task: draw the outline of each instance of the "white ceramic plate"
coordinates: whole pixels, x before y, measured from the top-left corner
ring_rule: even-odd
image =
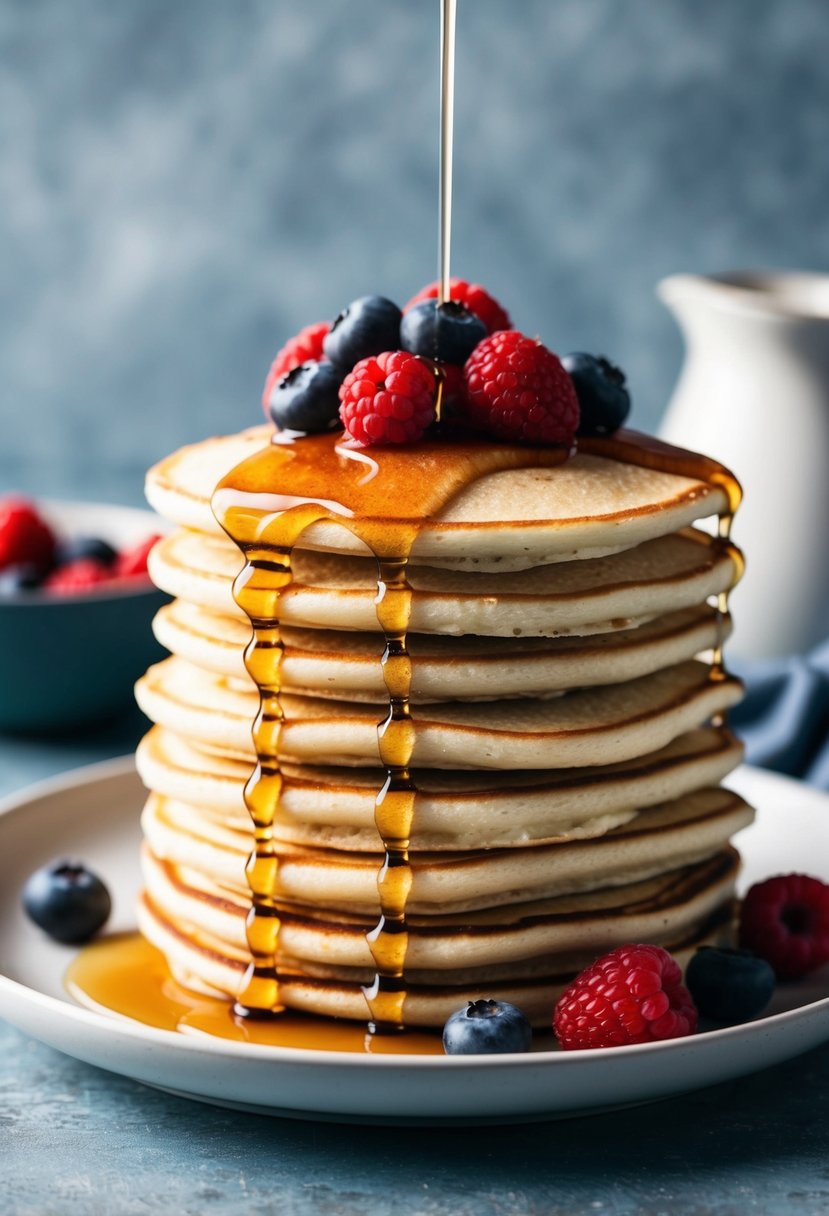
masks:
[[[80,857],[105,877],[116,896],[112,928],[123,931],[133,926],[132,904],[138,885],[139,810],[144,798],[130,758],[99,764],[43,783],[0,803],[0,1015],[29,1034],[77,1058],[149,1084],[204,1101],[266,1113],[337,1120],[429,1122],[534,1120],[584,1113],[663,1097],[727,1080],[785,1060],[829,1039],[829,967],[812,979],[780,989],[772,1013],[755,1022],[669,1042],[600,1051],[482,1057],[376,1056],[255,1046],[202,1037],[189,1037],[78,1007],[63,989],[62,978],[73,952],[47,940],[27,922],[19,907],[19,887],[33,869],[61,853]],[[758,821],[738,840],[745,859],[744,885],[775,873],[799,869],[829,880],[829,797],[796,782],[757,770],[742,769],[730,783],[759,808]]]

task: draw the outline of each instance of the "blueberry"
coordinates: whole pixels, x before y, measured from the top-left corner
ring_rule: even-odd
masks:
[[[562,357],[562,364],[573,380],[581,411],[581,416],[577,434],[585,436],[610,434],[618,429],[625,421],[630,411],[631,403],[624,373],[607,359],[603,357],[577,352]]]
[[[93,536],[79,536],[59,542],[56,553],[56,565],[61,566],[77,560],[92,560],[106,566],[112,565],[117,557],[117,552],[114,547],[102,538]]]
[[[270,415],[279,429],[310,433],[330,430],[337,421],[339,414],[339,402],[338,391],[344,374],[328,361],[318,362],[310,361],[300,365],[289,372],[273,387],[269,402]]]
[[[480,999],[468,1003],[467,1007],[452,1014],[446,1022],[443,1032],[444,1053],[454,1055],[489,1054],[528,1051],[532,1036],[531,1026],[524,1014],[516,1007],[506,1002],[487,999]]]
[[[400,331],[401,342],[404,349],[414,354],[452,364],[463,364],[478,344],[489,335],[484,323],[462,303],[453,300],[440,305],[436,299],[429,299],[417,304],[404,315]]]
[[[81,863],[59,859],[35,871],[25,883],[22,894],[23,906],[29,917],[50,937],[64,943],[77,943],[85,941],[100,929],[109,917],[111,909],[110,895],[102,881]]]
[[[390,300],[384,297],[374,295],[360,298],[339,313],[323,341],[324,355],[345,372],[350,371],[361,359],[387,351],[399,350],[400,342],[401,309]]]
[[[4,568],[0,573],[0,597],[10,597],[22,592],[34,590],[40,586],[45,576],[44,569],[32,563],[22,563]]]
[[[714,947],[701,947],[692,958],[686,970],[685,982],[701,1015],[716,1021],[732,1024],[746,1021],[760,1014],[768,1005],[775,988],[775,973],[769,963],[748,951]]]

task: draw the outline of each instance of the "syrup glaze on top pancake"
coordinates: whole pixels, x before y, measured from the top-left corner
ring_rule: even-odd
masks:
[[[423,487],[446,481],[439,475],[447,448],[461,455],[472,447],[485,454],[477,469],[456,475],[455,483],[419,516],[422,522],[411,557],[433,566],[448,562],[463,568],[520,569],[555,560],[612,552],[676,531],[698,519],[735,510],[740,496],[727,469],[708,459],[682,460],[683,452],[633,432],[620,432],[611,439],[580,439],[578,454],[565,461],[560,449],[517,447],[501,444],[422,443],[400,454],[389,448],[362,454],[330,435],[310,437],[291,447],[314,448],[303,465],[314,473],[291,497],[342,506],[356,515],[371,515],[371,493],[359,493],[376,482],[382,465],[381,483],[395,486],[378,514],[395,510],[409,518],[405,500],[422,498]],[[262,427],[184,447],[148,471],[146,497],[161,515],[175,523],[206,533],[219,531],[210,503],[215,489],[234,469],[237,481],[245,477],[261,452],[290,446],[270,443],[271,431]],[[336,553],[366,554],[366,545],[340,524],[317,522],[308,526],[298,545]],[[342,481],[344,467],[349,480],[350,503],[336,503],[328,487]],[[272,487],[284,484],[285,460],[261,479]],[[270,508],[262,502],[263,515],[286,509],[273,498]],[[219,516],[224,509],[221,496],[214,502]]]
[[[480,444],[425,443],[412,450],[357,453],[331,434],[271,445],[245,461],[221,482],[212,499],[217,518],[248,559],[235,587],[236,600],[252,620],[255,640],[247,655],[249,670],[259,688],[262,702],[254,736],[260,773],[247,792],[254,826],[255,853],[247,872],[254,904],[247,935],[252,960],[239,1001],[250,1010],[270,1010],[280,1006],[278,925],[279,905],[274,880],[283,856],[274,820],[281,790],[279,763],[282,733],[280,603],[292,581],[292,553],[297,543],[349,552],[371,550],[378,562],[376,612],[386,643],[382,669],[388,693],[388,715],[378,731],[377,752],[387,776],[376,802],[376,823],[386,858],[377,883],[381,917],[369,941],[377,975],[366,995],[374,1026],[402,1026],[406,996],[407,903],[416,877],[409,853],[416,790],[410,769],[418,737],[410,713],[412,666],[406,643],[411,624],[412,591],[405,572],[410,557],[455,561],[496,552],[513,561],[513,569],[567,557],[595,555],[609,542],[616,550],[677,529],[704,515],[718,512],[724,540],[740,489],[727,471],[713,462],[624,432],[609,440],[590,440],[568,465],[561,451]],[[726,686],[717,649],[709,677],[713,688]],[[454,726],[478,728],[456,705],[448,715]]]

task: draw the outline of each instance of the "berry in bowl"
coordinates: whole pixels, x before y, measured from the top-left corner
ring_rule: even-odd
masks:
[[[159,532],[158,518],[148,511],[105,504],[30,500],[12,495],[0,497],[0,730],[43,733],[69,731],[110,719],[131,707],[133,682],[162,652],[151,632],[152,617],[167,597],[149,582],[146,557]]]

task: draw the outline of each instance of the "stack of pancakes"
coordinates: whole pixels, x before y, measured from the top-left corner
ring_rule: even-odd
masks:
[[[752,820],[749,806],[718,784],[742,754],[721,717],[740,697],[740,685],[698,657],[719,648],[729,623],[716,604],[739,574],[734,549],[691,525],[729,508],[724,491],[710,482],[581,453],[560,467],[492,472],[462,489],[418,536],[407,575],[413,594],[409,639],[416,801],[411,843],[412,884],[406,907],[406,1024],[439,1026],[466,998],[499,997],[516,1003],[536,1022],[547,1022],[557,994],[573,973],[613,946],[632,940],[663,944],[681,959],[699,944],[728,935],[738,859],[728,839]],[[244,559],[210,509],[215,487],[231,469],[269,442],[262,428],[185,448],[150,471],[147,497],[176,527],[151,554],[152,579],[175,598],[156,617],[156,635],[172,654],[138,683],[138,701],[155,725],[140,746],[137,766],[150,792],[143,819],[145,891],[140,906],[141,931],[165,953],[175,978],[192,989],[237,998],[251,959],[245,928],[252,898],[245,873],[254,835],[243,792],[257,762],[252,733],[260,698],[243,662],[252,627],[232,595]],[[293,556],[293,582],[280,599],[283,788],[277,815],[280,998],[288,1008],[363,1020],[375,965],[366,936],[379,921],[377,878],[384,851],[374,823],[375,799],[383,781],[376,729],[389,710],[376,610],[377,564],[345,529],[323,523],[309,529]]]

